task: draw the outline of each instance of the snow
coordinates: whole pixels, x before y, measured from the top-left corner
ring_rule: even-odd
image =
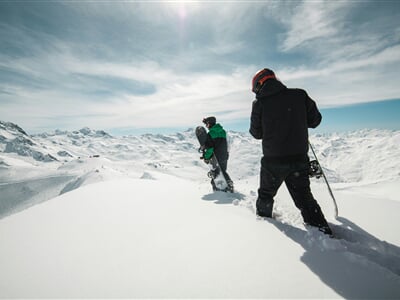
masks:
[[[279,190],[274,211],[275,219],[256,218],[255,205],[261,149],[260,143],[245,133],[229,132],[231,153],[228,170],[235,183],[236,193],[212,192],[207,174],[207,166],[200,161],[193,130],[170,135],[153,135],[113,137],[103,132],[85,128],[73,133],[62,131],[31,136],[36,151],[56,157],[57,161],[46,162],[16,153],[0,152],[0,298],[289,298],[400,299],[400,237],[398,233],[400,206],[400,180],[399,131],[370,130],[322,135],[311,135],[310,139],[328,176],[339,207],[339,217],[335,219],[332,201],[322,179],[312,181],[312,189],[337,237],[332,239],[313,228],[303,225],[301,217],[284,186]],[[4,127],[0,145],[11,141],[20,134]],[[67,151],[72,156],[59,156],[60,151]]]

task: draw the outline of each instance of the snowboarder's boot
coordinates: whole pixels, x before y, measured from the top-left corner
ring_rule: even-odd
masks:
[[[234,188],[233,181],[229,181],[227,182],[228,188],[227,186],[226,191],[232,193],[234,192]]]
[[[265,217],[272,218],[273,204],[273,200],[272,202],[268,202],[259,198],[258,198],[256,202],[256,211],[257,215],[261,217]]]
[[[333,233],[330,227],[328,226],[322,226],[318,228],[321,232],[330,236],[333,236]]]

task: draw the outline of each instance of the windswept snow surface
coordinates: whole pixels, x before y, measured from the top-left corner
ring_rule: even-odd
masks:
[[[274,209],[275,219],[256,218],[255,207],[261,145],[247,134],[230,132],[231,150],[228,170],[235,183],[236,193],[212,192],[206,173],[208,168],[200,161],[195,138],[192,130],[172,135],[145,135],[138,137],[113,137],[103,132],[86,128],[72,133],[59,131],[35,136],[25,136],[35,144],[27,147],[23,153],[4,152],[10,142],[18,148],[15,138],[26,133],[4,125],[0,129],[0,215],[0,298],[315,298],[400,299],[400,217],[399,186],[400,154],[398,150],[400,131],[369,130],[340,134],[312,135],[310,139],[329,179],[339,207],[339,219],[334,219],[332,201],[322,180],[312,180],[312,189],[337,237],[332,239],[313,228],[305,227],[284,185],[279,191]],[[55,158],[51,161],[41,160],[30,149]]]

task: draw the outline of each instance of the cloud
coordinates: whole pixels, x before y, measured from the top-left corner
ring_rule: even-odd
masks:
[[[74,52],[60,45],[57,49],[68,50],[63,52],[47,52],[32,58],[21,58],[8,63],[3,61],[1,67],[23,75],[27,83],[31,77],[40,82],[40,88],[35,88],[26,83],[10,82],[8,90],[14,94],[14,100],[9,103],[8,110],[11,114],[20,118],[29,118],[30,126],[44,127],[44,123],[57,117],[63,125],[73,129],[77,122],[99,128],[119,126],[149,127],[182,126],[195,122],[200,116],[225,110],[228,102],[226,95],[248,90],[243,71],[237,70],[237,72],[222,75],[217,72],[201,72],[190,74],[163,67],[156,61],[144,61],[132,63],[106,62],[101,59],[84,60]],[[20,107],[25,103],[32,108],[26,109]]]
[[[281,19],[288,27],[287,33],[282,45],[282,50],[287,51],[291,50],[311,40],[319,38],[329,38],[338,33],[343,25],[343,19],[345,18],[349,3],[342,1],[335,2],[315,1],[303,1],[294,11],[290,18],[285,20]]]
[[[279,62],[277,72],[279,76],[291,86],[304,87],[319,100],[321,106],[338,106],[353,103],[357,103],[387,99],[398,98],[400,91],[397,87],[398,76],[396,72],[400,67],[400,26],[397,20],[400,16],[400,4],[388,3],[381,5],[371,2],[351,2],[303,1],[289,7],[287,2],[281,2],[268,11],[268,16],[283,25],[286,31],[280,34],[280,43],[278,48],[296,63]]]
[[[254,73],[262,67],[272,67],[287,86],[304,88],[317,100],[320,106],[333,106],[398,97],[400,28],[397,21],[400,13],[391,12],[388,3],[374,5],[381,10],[370,10],[374,4],[354,2],[267,1],[234,3],[216,2],[147,2],[79,2],[31,3],[23,5],[0,3],[3,13],[0,23],[0,119],[5,117],[27,128],[59,127],[69,129],[86,126],[104,129],[119,127],[155,128],[192,126],[207,115],[217,115],[219,119],[229,122],[240,119],[248,119],[253,95],[250,91],[250,82]]]
[[[400,67],[400,45],[386,48],[377,53],[355,59],[346,57],[333,63],[316,67],[303,66],[294,68],[291,67],[283,69],[278,72],[278,76],[289,85],[293,87],[302,87],[307,89],[323,107],[332,106],[336,106],[373,101],[380,99],[393,99],[399,97],[399,91],[397,83],[398,79],[397,71]]]

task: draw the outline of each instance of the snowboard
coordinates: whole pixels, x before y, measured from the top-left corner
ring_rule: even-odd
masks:
[[[208,177],[210,177],[214,182],[217,191],[227,191],[228,187],[228,185],[219,165],[217,158],[216,158],[214,154],[210,159],[208,164],[209,168]],[[207,139],[207,133],[206,129],[202,126],[198,126],[195,131],[195,133],[200,145],[199,152],[204,154],[205,150],[205,143]]]
[[[310,150],[311,148],[314,159],[309,161],[309,177],[315,177],[318,179],[322,176],[328,188],[328,191],[333,201],[335,212],[335,219],[339,218],[338,217],[338,208],[337,203],[325,174],[320,164],[313,148],[310,142],[309,141]]]

